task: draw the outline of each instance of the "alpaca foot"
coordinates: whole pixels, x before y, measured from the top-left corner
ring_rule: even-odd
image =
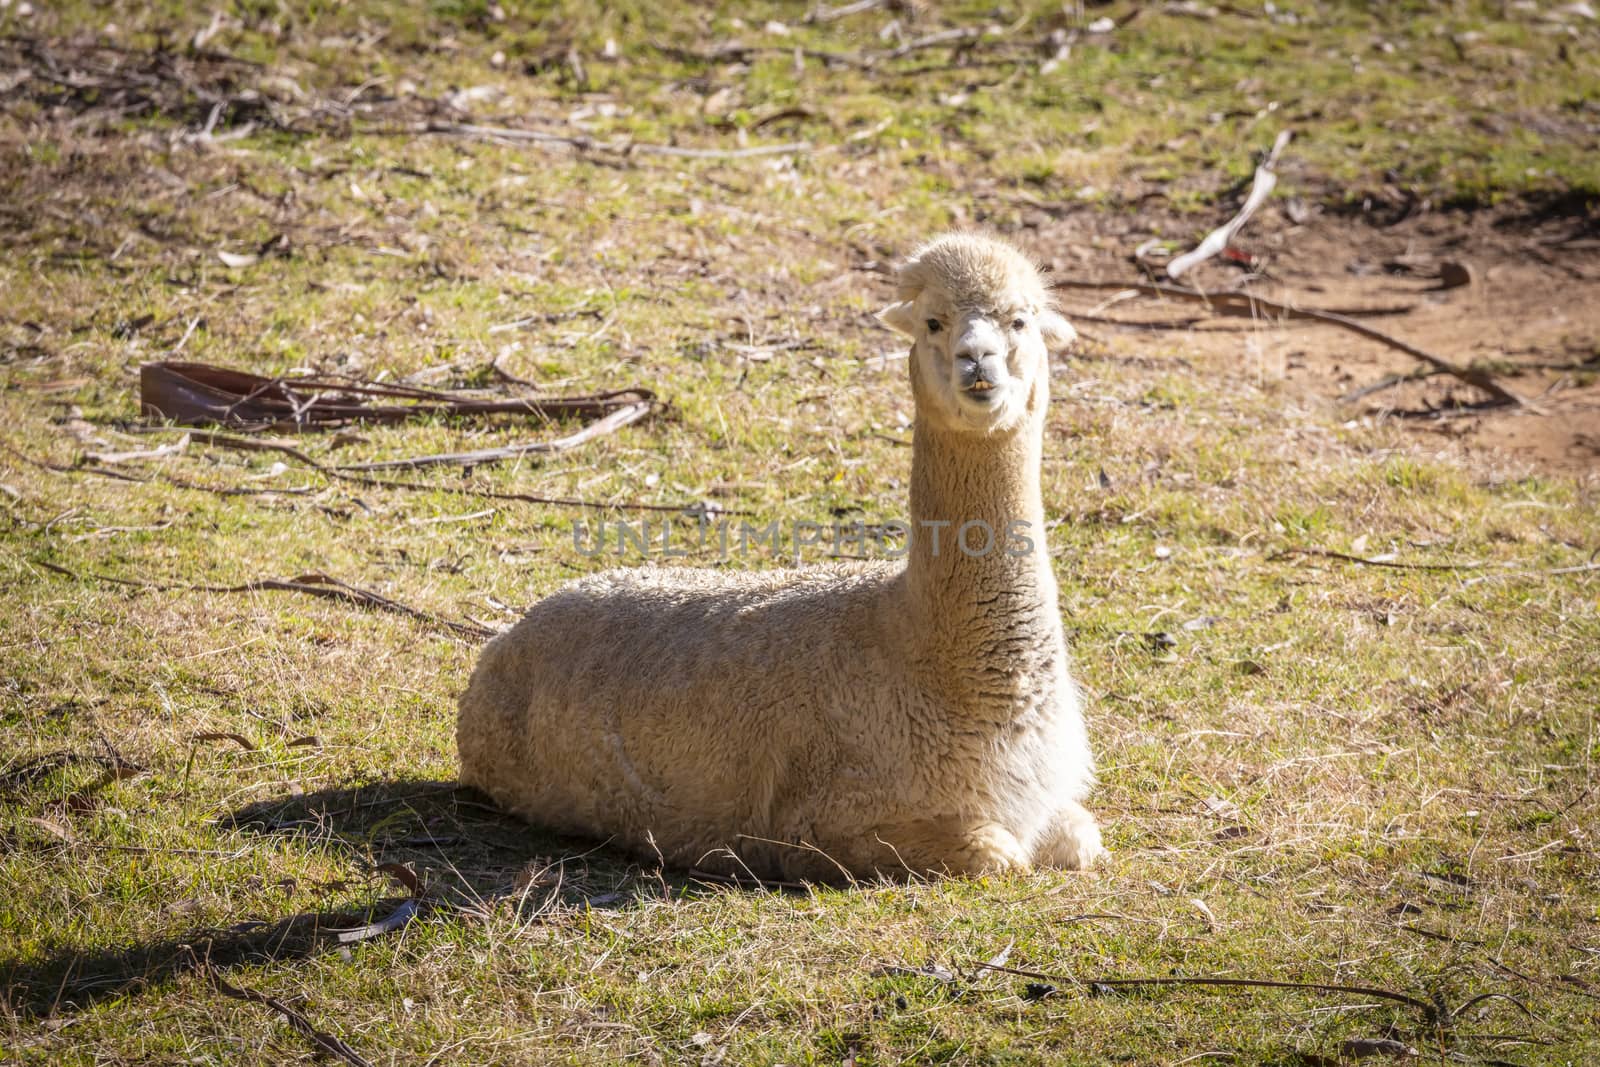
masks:
[[[1099,828],[1093,816],[1081,805],[1075,802],[1070,802],[1056,814],[1052,824],[1041,839],[1036,850],[1035,857],[1039,865],[1074,870],[1086,869],[1098,858],[1106,853]]]
[[[859,872],[875,873],[892,878],[928,874],[971,875],[1008,872],[1021,873],[1030,869],[1028,853],[1016,836],[1000,825],[993,823],[964,824],[953,817],[882,826],[864,836],[869,844],[857,853],[850,866]]]
[[[1019,840],[1011,832],[996,824],[983,824],[968,831],[950,859],[944,864],[953,874],[1005,873],[1027,873],[1030,869],[1029,856]]]
[[[928,839],[911,855],[904,859],[916,869],[958,875],[970,875],[1008,873],[1026,873],[1030,868],[1028,853],[1014,834],[998,824],[985,823],[956,830],[947,827],[944,834]]]

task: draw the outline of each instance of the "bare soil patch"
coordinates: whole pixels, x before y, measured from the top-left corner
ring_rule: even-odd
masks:
[[[1338,403],[1353,418],[1391,419],[1425,442],[1442,441],[1476,469],[1486,472],[1519,468],[1591,475],[1600,470],[1600,232],[1593,217],[1556,214],[1534,217],[1508,209],[1417,213],[1387,225],[1282,202],[1243,231],[1236,245],[1249,264],[1214,259],[1182,279],[1207,292],[1242,291],[1299,307],[1373,313],[1360,321],[1457,364],[1489,370],[1500,384],[1527,402],[1522,406],[1487,406],[1482,392],[1448,375],[1435,373],[1405,353],[1328,324],[1295,320],[1217,317],[1195,304],[1155,298],[1120,299],[1114,291],[1066,294],[1089,337],[1146,336],[1156,345],[1176,344],[1184,358],[1222,372],[1280,384],[1293,397]],[[1095,280],[1144,278],[1133,252],[1157,234],[1201,233],[1206,224],[1139,214],[1127,219],[1078,215],[1040,227],[1032,243],[1041,255],[1053,256],[1060,276]]]

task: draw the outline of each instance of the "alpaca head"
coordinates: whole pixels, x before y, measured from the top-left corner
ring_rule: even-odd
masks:
[[[1023,422],[1037,385],[1048,376],[1048,353],[1071,344],[1076,332],[1053,308],[1050,292],[1035,266],[1012,246],[999,240],[972,234],[946,234],[921,247],[898,273],[899,300],[878,315],[884,323],[912,338],[911,371],[917,402],[943,429],[984,434],[1016,428]]]

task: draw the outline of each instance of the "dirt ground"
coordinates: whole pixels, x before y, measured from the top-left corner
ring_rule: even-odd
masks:
[[[1448,374],[1408,377],[1428,368],[1406,353],[1333,325],[1299,320],[1205,316],[1195,304],[1110,291],[1068,290],[1062,295],[1088,339],[1140,337],[1140,342],[1263,384],[1275,382],[1292,398],[1340,404],[1352,419],[1383,419],[1405,428],[1427,450],[1451,453],[1489,478],[1544,471],[1592,477],[1600,473],[1600,223],[1574,215],[1533,218],[1508,212],[1416,211],[1390,222],[1394,208],[1342,215],[1279,200],[1249,222],[1232,246],[1251,261],[1211,260],[1182,279],[1208,292],[1244,290],[1294,307],[1346,311],[1390,310],[1359,321],[1462,367],[1484,368],[1524,405],[1487,404],[1488,395]],[[1083,215],[1039,225],[1031,244],[1042,256],[1066,247],[1083,250],[1053,256],[1059,277],[1100,281],[1138,277],[1133,253],[1155,234],[1191,231],[1196,223],[1139,213],[1099,219],[1087,244]],[[1151,280],[1169,281],[1157,268]],[[1394,375],[1408,379],[1382,387]]]
[[[1390,419],[1423,441],[1489,472],[1559,471],[1588,477],[1600,470],[1600,218],[1592,204],[1510,202],[1502,209],[1440,210],[1390,186],[1377,188],[1351,211],[1339,213],[1322,206],[1350,199],[1322,178],[1306,173],[1298,196],[1280,192],[1242,229],[1230,253],[1190,271],[1182,281],[1208,292],[1241,291],[1310,309],[1389,309],[1392,313],[1361,320],[1458,365],[1485,369],[1525,403],[1485,405],[1486,393],[1437,372],[1378,388],[1386,379],[1427,369],[1406,353],[1329,325],[1314,322],[1208,317],[1192,304],[1086,290],[1069,292],[1065,302],[1089,338],[1138,337],[1181,358],[1277,387],[1300,399],[1338,402],[1351,418]],[[1106,282],[1145,276],[1164,283],[1161,254],[1139,260],[1135,250],[1161,240],[1167,253],[1191,247],[1203,228],[1228,217],[1177,213],[1168,207],[1181,182],[1164,187],[1129,177],[1106,204],[1074,203],[999,193],[994,180],[953,168],[941,177],[980,203],[1005,205],[993,218],[980,209],[968,222],[992,226],[1018,238],[1065,279]],[[189,59],[179,79],[158,55],[138,88],[170,115],[198,107],[179,88],[201,85],[222,93],[238,74],[227,62],[203,55]],[[92,44],[21,42],[0,42],[0,49],[53,66],[94,66],[100,54]],[[115,166],[101,174],[93,152],[68,160],[69,185],[83,201],[94,199],[97,184],[124,186],[130,177]],[[102,96],[25,78],[21,90],[66,115],[102,106]],[[392,99],[367,111],[394,121],[422,121],[445,105],[418,99]],[[0,219],[22,231],[41,225],[30,213],[0,203]],[[38,168],[27,170],[28,183],[57,189],[62,174]],[[1241,187],[1216,207],[1230,213],[1244,194]],[[857,248],[858,253],[892,258],[895,251]]]

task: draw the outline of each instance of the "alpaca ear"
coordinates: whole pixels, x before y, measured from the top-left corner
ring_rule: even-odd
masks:
[[[1053,352],[1063,350],[1072,344],[1077,338],[1077,332],[1066,319],[1054,310],[1046,309],[1038,316],[1038,324],[1042,338],[1048,350]]]
[[[902,301],[888,306],[877,313],[878,320],[893,329],[910,336],[915,336],[916,324],[914,301]]]

